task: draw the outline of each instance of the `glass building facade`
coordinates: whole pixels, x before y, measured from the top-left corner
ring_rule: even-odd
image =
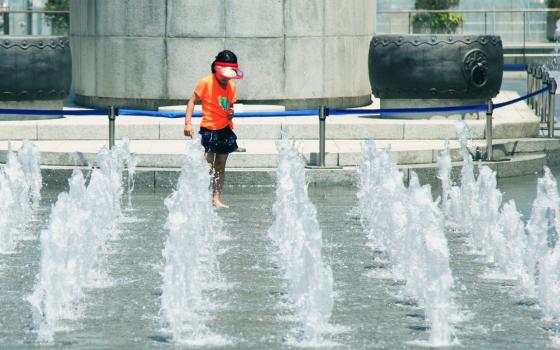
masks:
[[[53,34],[52,18],[42,13],[34,13],[30,12],[26,13],[14,13],[14,11],[44,11],[47,0],[0,0],[0,35],[10,35],[14,36],[31,35],[49,35]]]
[[[555,24],[551,24],[549,19],[547,25],[547,13],[541,11],[546,8],[546,0],[460,0],[458,5],[452,9],[464,16],[464,21],[456,31],[465,34],[496,34],[501,36],[505,45],[516,45],[548,42],[547,35],[547,26],[553,26],[553,32]],[[385,33],[389,34],[410,33],[414,32],[412,24],[414,13],[388,13],[388,11],[409,10],[414,10],[415,0],[377,0],[377,33],[381,34]]]

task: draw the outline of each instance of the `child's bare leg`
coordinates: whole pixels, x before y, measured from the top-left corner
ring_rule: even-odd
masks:
[[[214,186],[214,190],[213,199],[214,205],[218,208],[227,208],[229,207],[221,202],[221,194],[224,182],[226,162],[229,154],[216,154],[214,162],[215,179]]]
[[[204,156],[209,165],[209,169],[211,174],[213,174],[214,170],[214,167],[215,153],[213,153],[207,152],[209,153],[205,153]]]

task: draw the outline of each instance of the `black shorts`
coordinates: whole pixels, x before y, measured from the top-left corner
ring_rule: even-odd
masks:
[[[234,132],[228,126],[224,128],[219,130],[210,130],[201,126],[199,133],[201,136],[201,141],[202,145],[207,153],[211,153],[228,154],[237,150],[238,146],[236,142],[237,138]]]

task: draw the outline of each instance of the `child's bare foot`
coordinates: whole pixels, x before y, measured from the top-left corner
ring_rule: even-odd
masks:
[[[224,209],[229,208],[229,206],[222,203],[219,197],[214,197],[213,202],[215,207],[219,209]]]

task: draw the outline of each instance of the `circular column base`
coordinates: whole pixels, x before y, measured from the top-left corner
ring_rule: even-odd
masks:
[[[259,100],[241,100],[237,102],[249,105],[255,104],[264,105],[279,105],[284,106],[286,110],[309,109],[316,109],[323,105],[332,108],[347,108],[367,106],[371,103],[371,95],[364,95],[362,96],[340,97],[309,99],[281,99]],[[79,105],[92,108],[106,108],[112,105],[123,108],[150,110],[158,110],[160,107],[172,105],[186,105],[187,99],[182,100],[172,99],[141,99],[119,98],[111,98],[91,96],[76,94],[75,102]]]
[[[486,102],[479,99],[380,99],[380,105],[382,109],[403,108],[426,108],[449,107],[464,106],[485,105]],[[476,120],[485,118],[485,111],[479,112],[442,112],[420,113],[392,114],[383,115],[384,118],[393,119],[437,119],[460,120]]]

